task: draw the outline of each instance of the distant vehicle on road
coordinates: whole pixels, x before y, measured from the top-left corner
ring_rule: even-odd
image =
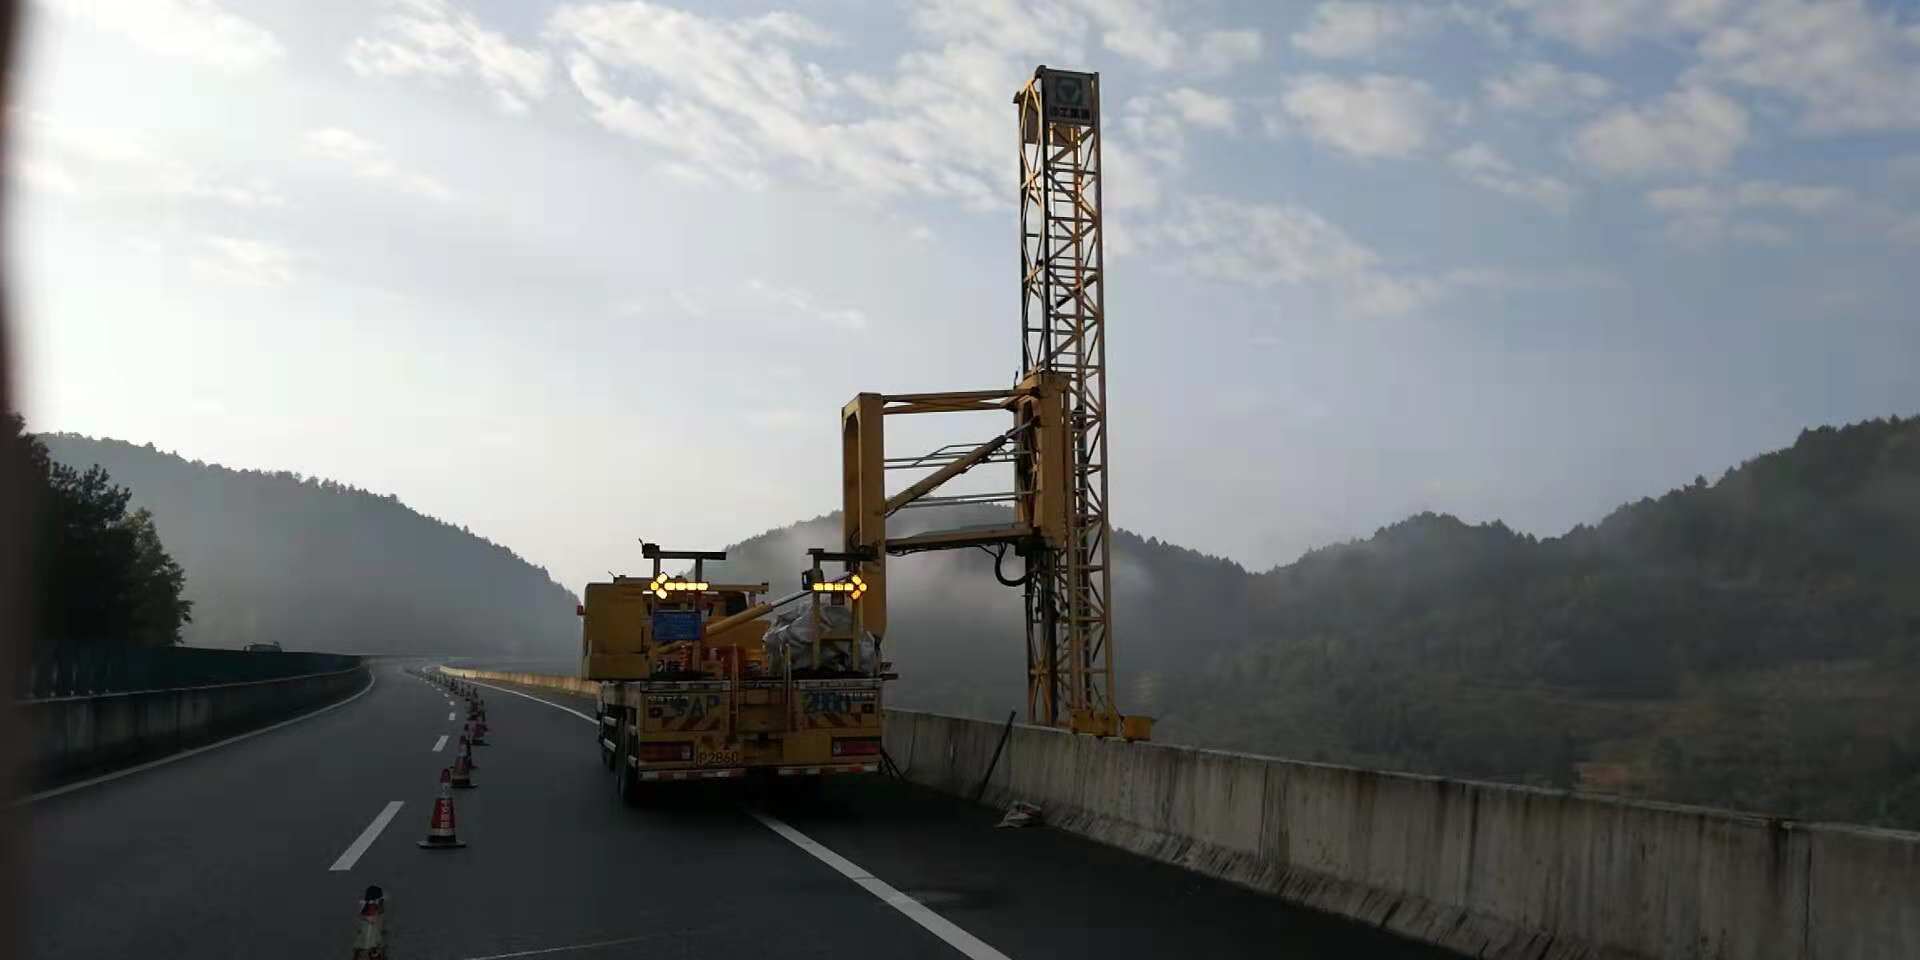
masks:
[[[259,642],[247,644],[243,649],[247,652],[283,652],[281,645],[276,642]]]

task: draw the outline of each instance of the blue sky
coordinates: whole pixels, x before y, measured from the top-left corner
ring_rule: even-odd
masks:
[[[1126,527],[1263,567],[1429,508],[1549,534],[1790,441],[1801,426],[1920,411],[1920,280],[1920,14],[1888,4],[1783,0],[1177,3],[1154,0],[616,3],[43,0],[32,7],[9,179],[25,410],[35,427],[116,436],[235,466],[289,469],[366,485],[510,544],[569,583],[634,563],[633,538],[716,546],[836,505],[836,410],[853,392],[980,388],[1005,383],[1018,363],[1012,93],[1036,63],[1101,71],[1105,96],[1114,518]],[[984,438],[992,425],[928,423],[897,432],[899,444]]]

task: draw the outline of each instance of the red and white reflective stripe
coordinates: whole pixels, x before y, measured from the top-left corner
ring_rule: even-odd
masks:
[[[877,763],[844,765],[824,767],[784,767],[776,769],[776,774],[780,776],[841,774],[846,773],[867,773],[876,772],[880,769]]]
[[[650,771],[645,771],[639,774],[641,780],[657,780],[680,781],[692,779],[726,779],[744,776],[745,769],[735,768],[734,769],[714,770]]]

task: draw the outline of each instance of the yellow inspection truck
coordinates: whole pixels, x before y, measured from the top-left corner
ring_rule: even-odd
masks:
[[[658,782],[764,777],[811,783],[826,775],[878,772],[882,761],[883,684],[893,677],[879,658],[878,638],[862,629],[860,608],[868,583],[859,571],[865,556],[814,549],[799,592],[767,603],[768,584],[707,583],[704,564],[725,559],[725,552],[669,552],[647,542],[642,554],[654,564],[651,578],[619,577],[587,585],[580,611],[583,619],[582,677],[598,681],[599,744],[618,796],[636,803]],[[691,562],[691,573],[671,574],[662,570],[664,561]],[[846,569],[830,575],[820,565],[834,561]]]

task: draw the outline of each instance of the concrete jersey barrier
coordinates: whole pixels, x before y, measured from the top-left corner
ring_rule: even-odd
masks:
[[[985,801],[998,805],[1017,800],[1038,804],[1049,825],[1473,956],[1495,958],[1668,958],[1858,960],[1920,956],[1920,833],[1801,823],[1703,808],[1632,801],[1511,785],[1402,774],[1184,747],[1093,738],[1017,724],[989,776],[1003,724],[893,710],[886,729],[886,749],[910,780],[970,798],[986,779]]]
[[[508,683],[539,688],[553,689],[588,698],[597,698],[601,682],[574,677],[518,672],[506,672],[447,667],[443,666],[438,669],[449,676],[491,682]]]
[[[34,753],[33,781],[36,788],[51,787],[178,752],[294,716],[348,697],[371,682],[367,666],[354,665],[340,671],[231,683],[21,701],[15,703],[15,715],[30,732]]]
[[[1712,809],[1643,802],[1510,785],[1403,774],[1177,746],[1093,738],[1052,730],[889,709],[884,746],[907,780],[970,799],[985,781],[983,801],[1000,807],[1017,800],[1038,804],[1053,827],[1472,956],[1510,960],[1882,960],[1920,956],[1920,833],[1804,823]],[[594,695],[599,684],[578,678],[446,668],[451,675]],[[997,764],[992,761],[1004,730],[1009,736]]]

